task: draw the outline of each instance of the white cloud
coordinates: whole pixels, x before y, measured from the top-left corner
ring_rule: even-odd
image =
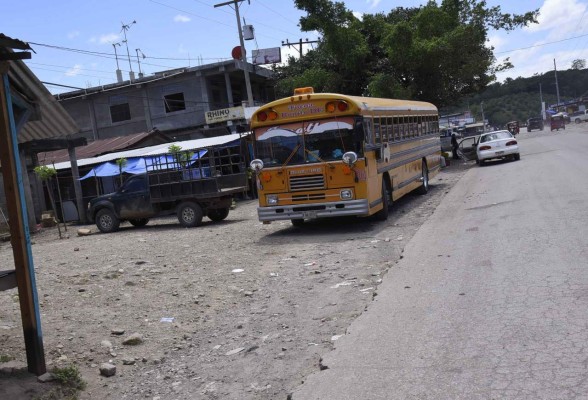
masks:
[[[363,15],[364,15],[363,13],[356,11],[354,11],[352,12],[355,17],[360,20],[363,20]]]
[[[76,30],[76,31],[69,32],[67,35],[68,39],[73,39],[79,36],[80,34],[80,32]]]
[[[102,44],[110,44],[119,41],[120,37],[118,34],[111,34],[113,33],[109,34],[101,35],[98,40],[99,43]]]
[[[105,34],[101,35],[98,37],[94,36],[90,38],[89,42],[93,43],[106,44],[111,44],[120,41],[121,37],[120,38],[119,34],[109,33],[111,34]]]
[[[369,4],[369,7],[372,8],[372,9],[377,7],[381,1],[382,0],[366,0],[366,3]]]
[[[583,3],[578,0],[545,0],[543,6],[539,9],[538,24],[532,24],[524,30],[535,33],[535,32],[548,31],[549,39],[557,39],[566,37],[575,32],[584,25],[580,21],[588,7],[585,3]]]
[[[497,35],[493,35],[488,38],[486,44],[487,42],[487,47],[493,47],[495,52],[496,51],[500,51],[502,47],[507,41],[502,37]]]
[[[190,19],[189,17],[184,15],[179,14],[174,17],[174,21],[177,22],[185,23],[191,21],[191,17]]]
[[[65,74],[66,76],[71,77],[79,75],[81,71],[82,67],[82,65],[80,64],[75,64],[72,68],[66,71]]]

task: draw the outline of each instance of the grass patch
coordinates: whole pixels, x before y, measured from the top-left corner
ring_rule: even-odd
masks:
[[[56,379],[61,385],[73,388],[79,390],[84,390],[86,387],[86,382],[82,378],[78,369],[76,365],[71,365],[61,368],[55,368],[52,372]]]
[[[39,396],[34,398],[34,400],[78,400],[78,392],[85,389],[87,385],[85,381],[82,378],[76,365],[69,365],[61,368],[54,368],[52,372],[55,378],[55,380],[59,385],[52,388],[48,391]]]
[[[1,356],[0,354],[0,363],[5,363],[14,360],[14,357],[7,355],[2,354]]]

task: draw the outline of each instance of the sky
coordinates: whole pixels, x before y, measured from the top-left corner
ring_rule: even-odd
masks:
[[[0,32],[10,37],[29,42],[36,53],[26,63],[51,92],[55,94],[83,88],[108,84],[116,82],[117,60],[126,80],[131,69],[137,74],[141,70],[146,76],[169,69],[206,64],[231,59],[231,50],[239,44],[236,14],[231,6],[213,7],[227,0],[52,0],[28,0],[12,1],[4,0],[1,5]],[[500,6],[503,13],[522,13],[536,9],[540,10],[539,23],[510,33],[490,31],[488,46],[493,46],[498,61],[509,58],[514,68],[498,75],[499,82],[507,78],[526,77],[553,70],[555,58],[558,71],[569,69],[574,59],[588,59],[588,0],[487,0],[488,6]],[[253,50],[280,47],[284,42],[313,41],[319,37],[315,32],[301,32],[297,24],[303,13],[295,8],[293,0],[244,0],[240,6],[241,21],[254,27],[255,39],[244,42],[249,56]],[[414,7],[427,2],[418,0],[344,0],[345,6],[359,17],[364,14],[385,13],[396,7]],[[290,54],[298,55],[294,47],[282,47],[283,61]],[[123,24],[127,27],[125,42]]]

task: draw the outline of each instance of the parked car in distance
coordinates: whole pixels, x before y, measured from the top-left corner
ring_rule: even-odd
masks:
[[[570,115],[571,120],[578,124],[582,122],[587,122],[588,120],[588,110],[585,110],[581,111],[577,111],[571,114]]]
[[[514,137],[508,130],[501,130],[481,134],[476,149],[477,159],[477,163],[482,166],[487,161],[493,159],[504,159],[508,158],[512,160],[520,160],[520,154],[517,140]]]
[[[561,112],[557,114],[553,115],[552,114],[550,121],[550,127],[551,131],[555,130],[564,129],[565,131],[565,119]]]
[[[543,131],[544,127],[544,123],[542,118],[540,117],[536,117],[538,118],[529,118],[527,121],[527,132],[530,132],[535,129],[539,129],[539,130]]]

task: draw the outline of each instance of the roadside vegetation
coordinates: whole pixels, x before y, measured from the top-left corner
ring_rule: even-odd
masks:
[[[557,96],[554,71],[550,71],[543,74],[537,74],[531,77],[519,77],[515,79],[507,79],[502,83],[497,82],[490,85],[482,93],[466,97],[457,106],[443,108],[442,113],[460,112],[464,110],[470,110],[477,119],[481,121],[481,101],[483,105],[485,117],[494,125],[503,125],[512,120],[526,121],[530,117],[539,116],[541,111],[541,95],[547,106],[557,103]],[[575,60],[570,69],[558,71],[557,75],[561,102],[588,96],[588,75],[584,60]]]
[[[77,366],[72,364],[62,367],[57,367],[53,369],[52,373],[58,385],[53,386],[50,390],[36,398],[35,396],[35,400],[77,400],[78,398],[79,392],[85,389],[87,385],[85,381],[82,378]]]
[[[439,107],[454,105],[465,96],[479,93],[495,80],[495,73],[513,67],[508,59],[497,61],[491,48],[486,47],[489,29],[510,31],[536,23],[537,10],[518,15],[502,13],[500,7],[488,7],[485,1],[471,0],[445,0],[440,3],[429,1],[426,5],[408,8],[398,7],[385,14],[365,14],[358,18],[342,3],[325,0],[295,0],[295,6],[307,14],[300,21],[302,31],[318,31],[322,38],[316,49],[310,51],[298,59],[290,58],[286,66],[276,68],[277,81],[276,92],[277,97],[289,96],[295,87],[312,86],[318,92],[336,92],[354,95],[394,98],[405,98],[432,102]]]

